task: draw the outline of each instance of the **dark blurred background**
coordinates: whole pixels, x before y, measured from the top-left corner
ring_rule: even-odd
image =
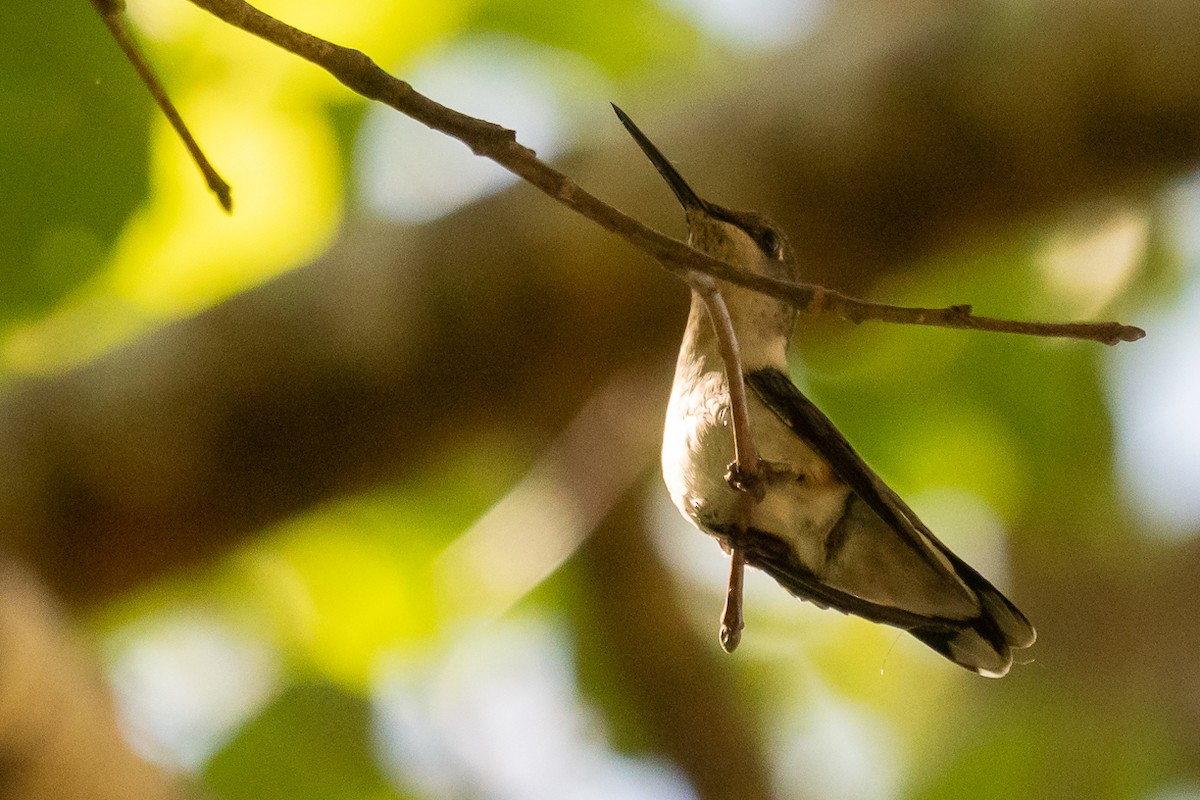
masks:
[[[649,259],[452,142],[385,108],[366,105],[322,72],[181,2],[131,0],[130,22],[209,157],[234,187],[235,215],[224,216],[87,3],[19,1],[0,27],[0,460],[0,784],[10,798],[693,799],[1200,798],[1200,602],[1192,589],[1200,563],[1200,5],[1180,0],[930,2],[735,0],[272,1],[263,10],[333,41],[358,48],[435,100],[504,125],[599,197],[672,235],[684,234],[676,202],[610,113],[620,102],[705,197],[770,214],[789,234],[811,281],[882,302],[929,306],[969,302],[979,314],[1027,319],[1118,320],[1146,328],[1145,340],[1117,346],[812,318],[799,320],[792,375],[945,541],[1004,589],[1039,627],[1038,645],[1000,682],[959,671],[902,633],[796,602],[758,573],[748,579],[748,630],[736,656],[723,655],[715,638],[727,561],[716,545],[680,521],[657,476],[658,438],[688,291]]]

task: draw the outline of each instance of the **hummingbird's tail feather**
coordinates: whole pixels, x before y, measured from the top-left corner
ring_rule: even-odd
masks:
[[[970,573],[959,575],[976,592],[982,612],[977,616],[951,625],[938,624],[913,627],[908,630],[913,636],[953,662],[986,677],[1002,678],[1009,670],[1013,661],[1013,650],[1030,647],[1036,638],[1036,631],[1020,611],[1003,595],[966,564],[955,558],[956,567],[965,567]]]
[[[943,551],[953,564],[958,575],[977,595],[983,610],[983,616],[990,620],[999,635],[1008,646],[1017,649],[1029,648],[1036,641],[1037,635],[1033,626],[1019,609],[1005,596],[975,570],[943,545]]]
[[[1012,662],[1012,650],[1002,641],[997,641],[985,634],[986,626],[963,628],[948,628],[932,626],[908,630],[912,635],[937,652],[953,662],[986,677],[1002,678],[1010,669]],[[978,618],[979,623],[986,618]]]
[[[943,552],[951,562],[960,579],[974,592],[980,604],[981,614],[951,627],[936,625],[910,628],[908,632],[950,660],[985,677],[1003,677],[1012,665],[1012,650],[1029,648],[1036,641],[1036,630],[1020,610],[975,570],[943,546]]]

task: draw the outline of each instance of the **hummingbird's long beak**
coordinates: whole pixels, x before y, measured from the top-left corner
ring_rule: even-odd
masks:
[[[623,110],[614,103],[612,107],[623,125],[669,185],[685,210],[692,209],[707,210],[707,204],[693,191],[680,174],[636,125]]]

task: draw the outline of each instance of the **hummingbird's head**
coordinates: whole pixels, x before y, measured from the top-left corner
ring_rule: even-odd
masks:
[[[758,212],[732,210],[700,198],[669,161],[621,109],[614,104],[613,108],[624,126],[672,189],[684,209],[689,231],[689,245],[713,257],[745,270],[777,279],[799,281],[796,262],[789,244],[782,231]],[[785,333],[789,338],[795,311],[790,304],[755,293],[730,287],[725,293],[734,313],[741,307],[746,313]]]
[[[763,215],[757,212],[732,210],[700,198],[675,168],[625,113],[614,104],[613,108],[622,123],[668,184],[683,207],[688,225],[690,245],[714,257],[739,267],[784,280],[798,280],[792,250],[782,231]]]

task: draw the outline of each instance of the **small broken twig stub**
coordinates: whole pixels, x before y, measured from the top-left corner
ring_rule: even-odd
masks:
[[[231,187],[220,175],[205,155],[126,27],[123,20],[124,0],[90,0],[112,36],[124,53],[164,115],[177,133],[223,209],[228,213],[232,213],[232,200]]]

